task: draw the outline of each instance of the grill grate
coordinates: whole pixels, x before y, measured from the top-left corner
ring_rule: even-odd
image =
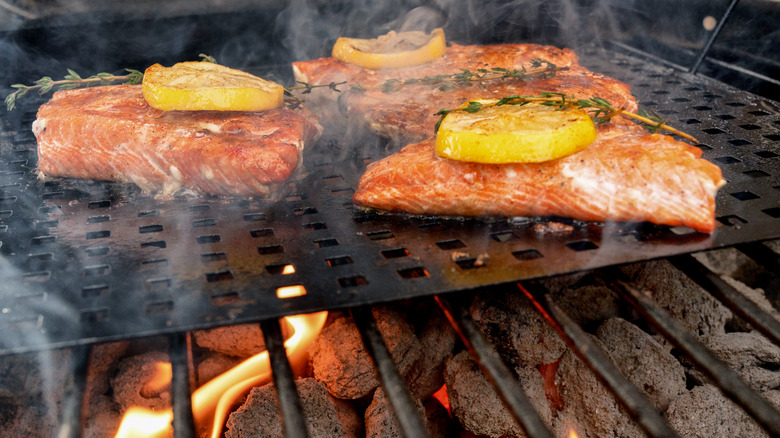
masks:
[[[574,224],[572,232],[538,236],[530,222],[431,219],[355,213],[349,201],[361,172],[383,146],[347,152],[325,141],[311,149],[305,161],[310,174],[290,187],[290,194],[277,204],[255,199],[179,198],[164,202],[142,195],[133,185],[69,180],[39,181],[36,177],[35,139],[29,129],[34,111],[0,120],[0,249],[3,279],[0,320],[4,333],[0,354],[183,331],[326,309],[338,309],[492,285],[780,237],[780,206],[777,202],[780,185],[780,104],[615,49],[585,48],[580,54],[583,65],[631,84],[643,107],[657,112],[699,139],[706,158],[719,165],[728,183],[718,194],[717,205],[718,230],[712,235],[644,224]],[[279,299],[278,289],[303,285],[306,295]],[[288,275],[284,268],[290,264],[296,271]]]
[[[599,378],[643,430],[651,437],[678,437],[642,392],[623,376],[604,352],[569,315],[558,306],[545,288],[535,281],[517,284],[518,293],[523,293],[580,358]],[[623,280],[619,270],[607,268],[601,273],[614,280],[611,285],[641,316],[695,362],[696,368],[706,373],[721,390],[751,415],[770,433],[780,433],[779,413],[689,332],[650,299]],[[501,398],[507,408],[529,437],[551,437],[551,433],[527,398],[517,379],[503,362],[494,346],[488,343],[467,310],[472,294],[440,294],[434,297],[467,348]],[[360,306],[351,311],[379,375],[399,425],[405,436],[427,436],[418,412],[413,407],[408,389],[389,353],[370,310]],[[289,363],[286,358],[278,320],[262,320],[261,324],[271,358],[271,368],[278,394],[286,436],[308,436],[305,420]],[[178,370],[184,374],[172,382],[174,413],[174,436],[193,437],[191,407],[189,397],[189,382],[186,376],[188,367],[185,334],[172,334],[170,340],[175,377]],[[83,396],[88,348],[77,348],[72,366],[73,375],[65,405],[59,436],[79,437],[80,402]],[[674,263],[699,283],[701,267],[681,256]],[[774,319],[765,320],[764,311],[757,311],[750,323],[759,331],[772,332],[766,325],[778,324]],[[709,285],[708,291],[718,298],[739,293],[728,285]],[[777,337],[771,339],[779,346]]]

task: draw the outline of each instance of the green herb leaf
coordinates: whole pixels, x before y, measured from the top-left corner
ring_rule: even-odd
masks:
[[[477,101],[470,101],[467,106],[462,109],[464,111],[470,113],[475,113],[481,110],[484,106],[483,104]]]
[[[17,93],[12,93],[5,97],[5,102],[7,109],[7,111],[11,111],[15,108],[16,94]]]
[[[37,85],[42,86],[49,83],[53,82],[53,81],[50,77],[46,76],[39,79],[34,82]]]
[[[215,63],[216,65],[217,62],[215,58],[209,55],[200,53],[202,54],[197,55],[201,58],[201,62],[206,62]]]
[[[69,74],[65,76],[65,79],[70,80],[78,80],[82,79],[78,73],[71,69],[67,69],[68,73]]]
[[[125,84],[132,85],[138,84],[142,82],[144,75],[144,73],[140,71],[132,69],[124,69],[128,74]]]
[[[341,85],[347,84],[346,83],[346,81],[342,82],[336,83],[335,82],[331,82],[328,87],[329,88],[334,91],[338,92],[342,92],[337,87]]]
[[[446,116],[448,114],[453,110],[441,109],[436,113],[434,114],[440,116],[439,120],[436,123],[434,127],[434,133],[437,133],[440,128],[442,122]]]

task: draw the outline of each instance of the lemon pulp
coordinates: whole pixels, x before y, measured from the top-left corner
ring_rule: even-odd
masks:
[[[373,39],[362,39],[341,37],[337,39],[332,51],[333,57],[347,63],[370,69],[395,68],[422,64],[443,56],[446,50],[446,42],[443,30],[437,27],[430,34],[421,31],[391,32]]]
[[[155,64],[146,69],[142,85],[144,98],[154,108],[167,111],[180,110],[263,111],[281,106],[284,101],[284,87],[277,83],[263,79],[248,73],[210,62],[182,62],[169,67]]]
[[[542,162],[570,155],[580,151],[589,145],[596,139],[597,133],[596,127],[586,111],[575,107],[563,109],[538,103],[531,103],[524,105],[495,105],[496,100],[482,100],[484,107],[479,111],[472,113],[460,111],[450,112],[442,121],[435,140],[435,151],[440,156],[455,160],[494,164]]]

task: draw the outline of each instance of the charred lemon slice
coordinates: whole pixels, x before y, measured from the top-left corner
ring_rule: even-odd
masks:
[[[333,57],[347,63],[370,69],[395,68],[422,64],[442,56],[447,48],[444,33],[440,27],[429,33],[418,31],[397,32],[393,31],[373,39],[338,38],[332,50]]]
[[[178,110],[262,111],[282,106],[284,99],[284,87],[277,83],[263,79],[248,73],[210,62],[182,62],[167,68],[157,63],[146,69],[142,84],[144,98],[154,108],[167,111]]]
[[[454,160],[493,164],[542,162],[573,154],[585,148],[595,140],[597,135],[596,127],[586,111],[578,108],[561,109],[537,103],[531,103],[524,105],[507,105],[495,106],[496,101],[484,100],[479,102],[483,104],[482,109],[476,112],[453,111],[446,115],[442,121],[436,136],[435,145],[436,154]]]

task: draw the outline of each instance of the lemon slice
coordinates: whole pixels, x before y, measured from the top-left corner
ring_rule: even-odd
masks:
[[[436,28],[429,34],[421,31],[391,32],[373,39],[362,39],[339,37],[334,45],[332,52],[333,57],[347,63],[370,69],[395,68],[422,64],[443,56],[446,50],[446,43],[444,33],[441,28]]]
[[[156,63],[145,70],[142,87],[144,98],[154,108],[167,111],[178,110],[261,111],[282,106],[284,99],[284,87],[277,83],[263,79],[245,72],[210,62],[181,62],[168,68]]]
[[[449,113],[442,121],[435,140],[435,151],[440,156],[461,161],[498,164],[543,162],[573,154],[585,148],[595,140],[597,135],[596,127],[586,111],[578,108],[561,109],[537,103],[531,103],[524,105],[495,105],[496,100],[480,100],[484,107],[475,113],[457,111]]]

